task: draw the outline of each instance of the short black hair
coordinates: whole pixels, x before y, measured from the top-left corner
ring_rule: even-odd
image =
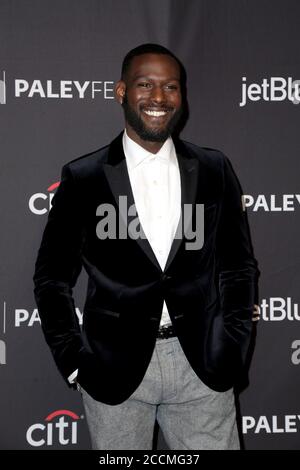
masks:
[[[121,79],[125,80],[128,71],[131,63],[134,57],[145,54],[159,54],[168,55],[174,59],[177,63],[179,67],[180,71],[180,77],[182,81],[182,74],[183,67],[181,63],[177,57],[169,50],[165,47],[158,44],[152,43],[146,43],[136,47],[128,52],[125,57],[122,64]]]

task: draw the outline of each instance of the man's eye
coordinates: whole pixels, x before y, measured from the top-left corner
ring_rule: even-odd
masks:
[[[148,83],[142,82],[137,84],[139,85],[137,86],[142,87],[149,88],[151,85]]]
[[[177,86],[175,85],[167,85],[166,88],[174,90],[178,89],[177,88]]]

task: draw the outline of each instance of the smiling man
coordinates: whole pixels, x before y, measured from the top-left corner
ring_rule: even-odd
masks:
[[[176,59],[169,55],[162,54],[148,53],[145,61],[145,55],[132,56],[129,54],[123,66],[122,75],[122,80],[117,83],[116,90],[117,96],[123,106],[126,124],[126,129],[128,136],[138,144],[147,150],[152,153],[157,153],[164,143],[173,132],[182,114],[181,81],[181,70]]]
[[[244,375],[252,329],[252,313],[257,291],[258,268],[252,249],[246,213],[242,206],[240,186],[228,159],[218,150],[199,147],[174,137],[185,108],[184,70],[178,59],[167,48],[154,44],[144,44],[130,51],[123,61],[121,80],[116,84],[116,98],[123,108],[125,117],[125,130],[109,145],[64,165],[60,186],[55,195],[37,259],[34,278],[36,299],[44,333],[59,370],[69,385],[81,391],[94,449],[152,449],[154,423],[157,419],[170,449],[239,449],[233,388]],[[81,331],[76,317],[72,291],[83,265],[88,275],[88,286]],[[199,205],[204,207],[204,243],[196,249],[186,242],[189,228],[196,225]],[[112,213],[113,235],[107,228],[104,216]],[[124,197],[130,209],[125,217],[122,207]],[[182,218],[186,223],[183,233],[179,229]],[[130,227],[133,216],[136,227],[134,234]],[[192,212],[186,215],[185,207],[192,208]]]

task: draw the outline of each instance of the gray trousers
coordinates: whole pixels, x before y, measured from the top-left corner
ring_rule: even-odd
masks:
[[[197,376],[187,361],[177,337],[167,339],[158,339],[149,366],[141,383],[132,395],[123,403],[113,406],[96,401],[81,388],[81,391],[93,449],[98,450],[143,450],[152,449],[154,425],[157,420],[166,442],[170,449],[183,450],[240,449],[236,420],[236,416],[233,389],[226,392],[215,392],[205,385]]]

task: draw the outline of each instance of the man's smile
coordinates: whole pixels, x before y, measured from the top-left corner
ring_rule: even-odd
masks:
[[[146,114],[148,120],[149,119],[152,121],[161,121],[165,120],[166,116],[171,113],[169,112],[172,110],[163,109],[143,108],[142,111],[143,114]]]
[[[147,114],[149,116],[159,117],[164,116],[167,114],[167,111],[161,111],[145,109],[145,110],[142,111]]]

